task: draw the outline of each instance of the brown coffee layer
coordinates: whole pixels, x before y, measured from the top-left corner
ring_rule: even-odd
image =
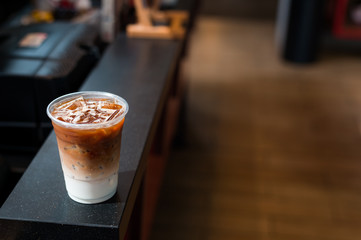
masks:
[[[124,122],[124,118],[118,123],[110,127],[95,129],[79,129],[65,128],[54,123],[53,124],[54,130],[56,134],[58,145],[60,155],[64,172],[69,176],[81,180],[94,180],[104,178],[114,173],[118,170],[120,153],[121,139],[121,135]]]

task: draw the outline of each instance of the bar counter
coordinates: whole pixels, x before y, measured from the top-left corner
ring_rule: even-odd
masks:
[[[128,235],[129,223],[133,213],[137,211],[136,200],[141,188],[147,166],[147,159],[174,80],[174,75],[180,58],[182,45],[180,41],[172,40],[131,39],[121,33],[116,40],[110,45],[99,62],[80,89],[84,91],[104,91],[116,94],[126,99],[129,105],[129,111],[126,117],[123,133],[119,172],[119,179],[117,192],[114,197],[103,203],[91,205],[86,205],[75,202],[69,198],[66,191],[54,132],[51,133],[0,210],[0,239],[130,239]]]

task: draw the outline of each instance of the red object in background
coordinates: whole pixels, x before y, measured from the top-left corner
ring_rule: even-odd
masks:
[[[74,3],[68,0],[62,0],[58,3],[58,7],[60,8],[69,9],[74,9],[75,7]]]
[[[361,40],[361,25],[352,24],[348,23],[347,18],[348,20],[348,5],[350,4],[350,0],[336,0],[335,3],[334,15],[333,24],[333,28],[332,30],[334,35],[337,37],[345,39],[350,39]]]

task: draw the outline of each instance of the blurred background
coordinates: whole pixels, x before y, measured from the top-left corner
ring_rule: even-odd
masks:
[[[361,27],[357,19],[360,1],[320,1],[226,0],[222,1],[208,0],[201,2],[199,13],[192,35],[183,73],[188,82],[188,90],[184,128],[173,149],[166,170],[152,232],[151,239],[185,239],[200,240],[227,239],[231,240],[248,239],[276,240],[287,239],[361,239],[361,138],[360,133],[361,93]]]

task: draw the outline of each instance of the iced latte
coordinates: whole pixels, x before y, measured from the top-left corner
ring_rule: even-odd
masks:
[[[66,95],[56,99],[48,105],[47,115],[51,118],[57,140],[59,152],[67,190],[70,197],[74,200],[81,203],[96,203],[104,201],[112,197],[116,191],[118,180],[118,174],[121,140],[121,135],[124,122],[124,118],[128,110],[128,105],[125,100],[113,94],[101,92],[79,92]]]

